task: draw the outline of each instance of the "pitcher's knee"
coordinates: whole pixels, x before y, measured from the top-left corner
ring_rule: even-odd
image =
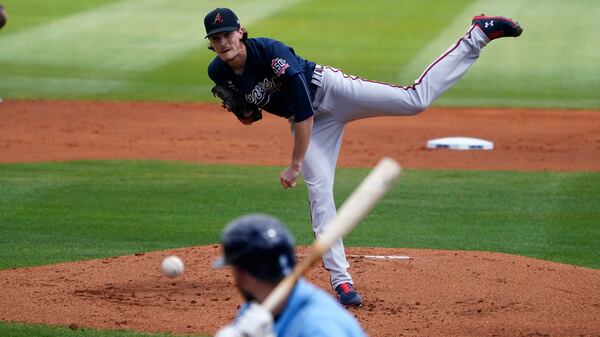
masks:
[[[332,195],[331,198],[316,198],[311,201],[311,215],[313,226],[313,230],[319,234],[324,229],[324,225],[329,222],[331,218],[335,217],[336,213],[336,209],[334,201]]]
[[[407,103],[410,116],[411,115],[415,115],[424,111],[427,110],[432,103],[433,99],[432,99],[431,95],[415,90],[410,97],[409,101]]]
[[[427,102],[419,101],[421,102],[416,102],[412,107],[412,115],[415,115],[419,113],[423,112],[428,109],[431,103],[432,102]]]
[[[318,203],[318,202],[311,205],[311,212],[314,219],[318,220],[327,219],[331,217],[331,216],[335,216],[336,211],[335,204],[327,202],[321,203]]]

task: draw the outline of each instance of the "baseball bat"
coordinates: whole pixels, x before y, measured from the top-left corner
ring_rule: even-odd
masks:
[[[323,234],[313,242],[311,252],[308,256],[295,266],[294,270],[279,283],[262,303],[263,307],[271,312],[286,298],[293,288],[296,282],[327,249],[337,240],[343,237],[353,230],[381,198],[391,187],[393,183],[401,174],[401,167],[397,162],[390,158],[384,157],[376,166],[347,199],[338,211],[336,217],[328,223]]]

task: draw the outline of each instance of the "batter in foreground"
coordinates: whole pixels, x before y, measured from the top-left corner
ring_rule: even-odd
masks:
[[[221,98],[228,109],[232,111],[241,122],[249,125],[261,119],[263,110],[287,119],[291,123],[294,143],[289,166],[280,175],[280,182],[283,188],[295,187],[298,176],[302,173],[308,189],[312,226],[315,234],[318,238],[336,212],[333,194],[335,169],[345,125],[351,121],[367,117],[386,116],[408,116],[417,114],[428,108],[432,102],[458,81],[478,58],[482,49],[491,41],[498,38],[520,36],[523,30],[518,23],[503,17],[475,16],[466,34],[430,65],[411,86],[402,86],[380,83],[345,74],[336,68],[316,64],[297,55],[294,50],[281,42],[270,38],[248,38],[248,34],[232,10],[225,8],[217,8],[206,15],[204,22],[210,47],[217,55],[208,67],[208,75],[216,84],[213,93]],[[346,306],[362,306],[362,300],[353,285],[353,281],[347,270],[349,266],[345,255],[343,243],[341,239],[323,255],[324,266],[330,273],[331,286],[337,292],[340,303]]]
[[[214,263],[215,268],[229,266],[232,271],[234,282],[246,301],[240,309],[234,322],[222,328],[216,333],[215,337],[273,337],[277,336],[296,337],[367,337],[355,318],[335,301],[331,296],[302,278],[297,281],[291,292],[283,302],[275,308],[273,314],[260,305],[282,279],[292,272],[296,262],[294,250],[293,236],[279,220],[266,214],[251,214],[232,220],[223,231],[221,240],[223,256]]]

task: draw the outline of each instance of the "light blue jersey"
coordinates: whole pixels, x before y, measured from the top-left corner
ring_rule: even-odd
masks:
[[[311,284],[303,279],[300,279],[295,286],[282,313],[276,318],[274,327],[276,335],[282,337],[366,337],[366,335],[355,318],[330,295],[324,291]],[[247,309],[247,304],[240,309],[239,316]]]

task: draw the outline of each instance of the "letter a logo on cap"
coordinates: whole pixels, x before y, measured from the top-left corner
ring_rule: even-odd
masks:
[[[223,23],[224,20],[220,13],[217,13],[217,14],[214,19],[213,24],[222,23]]]

